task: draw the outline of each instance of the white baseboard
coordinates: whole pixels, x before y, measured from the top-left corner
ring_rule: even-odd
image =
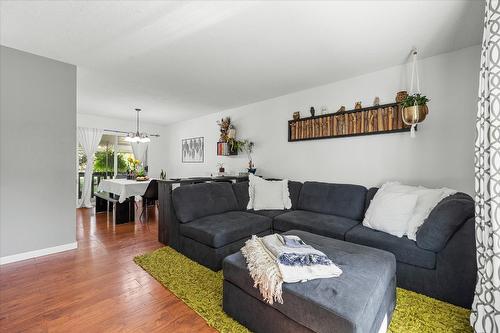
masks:
[[[77,242],[72,242],[74,243],[70,243],[48,248],[26,252],[8,256],[0,257],[0,265],[16,262],[29,259],[47,255],[75,249],[79,246]]]

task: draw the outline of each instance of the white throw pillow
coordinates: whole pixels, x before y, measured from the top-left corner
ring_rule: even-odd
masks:
[[[385,232],[398,237],[402,237],[406,232],[408,227],[408,223],[412,215],[417,202],[418,196],[414,194],[399,193],[387,191],[384,191],[384,185],[377,192],[370,204],[363,221],[363,225],[369,228]]]
[[[249,200],[247,209],[261,210],[268,209],[291,209],[291,203],[288,186],[288,180],[276,181],[267,181],[250,173],[249,178]]]
[[[409,239],[415,240],[418,229],[424,222],[434,207],[444,198],[457,192],[447,188],[435,189],[431,189],[421,186],[414,186],[404,185],[397,182],[388,182],[383,185],[376,194],[368,210],[366,215],[368,215],[370,208],[374,203],[376,204],[375,200],[379,194],[382,195],[389,193],[402,194],[413,194],[418,198],[410,218],[406,222],[406,229],[401,237],[406,234]],[[392,207],[396,206],[395,202]],[[386,208],[390,210],[390,206]]]

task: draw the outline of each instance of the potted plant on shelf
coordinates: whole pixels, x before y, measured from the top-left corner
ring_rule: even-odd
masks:
[[[414,125],[423,121],[426,117],[429,111],[428,112],[427,102],[430,100],[424,95],[419,94],[421,93],[416,93],[405,97],[400,104],[402,108],[402,118],[404,123],[408,125]]]
[[[245,140],[237,142],[236,147],[238,151],[243,151],[247,153],[248,161],[248,172],[251,173],[255,174],[256,170],[256,169],[252,160],[252,154],[254,146],[254,142],[250,141],[246,138]]]

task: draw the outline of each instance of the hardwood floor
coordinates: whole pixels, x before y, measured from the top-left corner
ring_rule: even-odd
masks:
[[[146,227],[140,223],[119,225],[115,226],[107,219],[106,214],[91,215],[88,209],[77,209],[77,231],[78,249],[61,253],[0,266],[0,332],[196,332],[215,332],[192,310],[135,264],[132,259],[137,255],[163,246],[157,240],[157,211],[150,207],[150,221]]]

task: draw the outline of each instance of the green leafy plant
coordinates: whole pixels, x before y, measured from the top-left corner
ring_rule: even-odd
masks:
[[[409,95],[401,102],[401,106],[404,107],[410,107],[416,105],[426,105],[427,102],[430,101],[425,95],[417,94],[412,94],[414,95]]]
[[[235,152],[239,152],[243,151],[245,143],[245,141],[242,141],[234,139],[228,139],[228,142],[230,146],[231,151]]]
[[[244,152],[248,152],[251,153],[253,149],[254,143],[246,139],[241,141],[239,140],[234,139],[230,139],[228,143],[229,143],[232,151]]]
[[[136,176],[141,177],[145,177],[146,175],[145,170],[146,169],[142,168],[138,171],[137,172]]]

